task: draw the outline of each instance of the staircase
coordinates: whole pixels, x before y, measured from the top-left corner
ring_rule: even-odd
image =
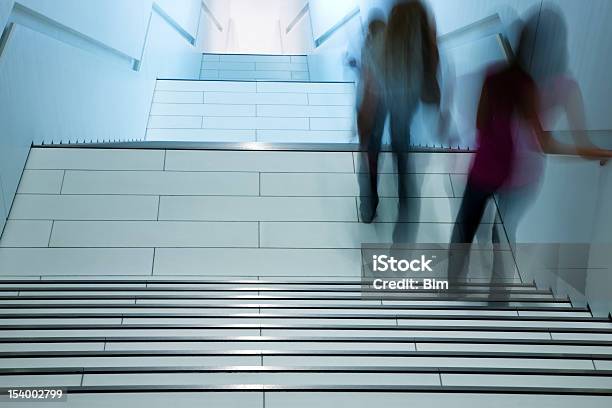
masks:
[[[381,153],[380,204],[374,224],[359,223],[360,152],[346,151],[281,151],[222,150],[213,146],[203,150],[32,147],[0,244],[0,390],[19,387],[61,387],[69,394],[64,407],[279,407],[405,407],[411,405],[474,407],[609,407],[612,400],[612,321],[593,317],[589,310],[525,281],[514,267],[491,284],[490,261],[472,256],[469,279],[448,296],[429,292],[363,295],[359,277],[362,243],[390,243],[397,216],[396,177],[391,154]],[[400,221],[415,233],[417,243],[448,243],[461,200],[471,153],[413,153],[409,153],[415,184],[408,200],[419,200],[422,208]],[[476,241],[489,242],[491,229],[503,229],[491,204]],[[511,267],[513,260],[505,240],[499,247]]]
[[[573,307],[566,298],[556,298],[550,291],[537,289],[533,284],[511,282],[500,284],[465,283],[446,299],[424,291],[362,299],[360,281],[334,278],[216,279],[153,277],[145,278],[104,278],[29,280],[4,280],[0,292],[0,387],[60,387],[68,391],[68,407],[89,405],[102,397],[109,406],[127,406],[135,401],[177,401],[178,406],[188,406],[187,395],[193,395],[216,406],[333,406],[368,406],[376,401],[387,406],[398,407],[419,399],[434,402],[450,396],[459,400],[472,395],[471,406],[489,406],[502,400],[530,401],[529,406],[541,406],[542,402],[566,406],[600,407],[610,403],[612,392],[612,322],[591,317],[588,308]]]
[[[254,81],[218,81],[158,80],[156,86],[147,129],[146,140],[153,141],[278,142],[320,143],[325,142],[343,143],[356,142],[355,121],[355,84],[349,83]]]
[[[306,55],[266,55],[244,54],[211,54],[207,53],[202,56],[200,79],[205,80],[264,80],[287,81],[310,81],[308,59]]]

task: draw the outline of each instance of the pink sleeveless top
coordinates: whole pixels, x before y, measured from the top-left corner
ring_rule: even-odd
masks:
[[[516,67],[507,67],[490,72],[487,76],[483,85],[483,92],[486,91],[488,103],[487,114],[477,132],[477,150],[472,163],[469,178],[471,183],[483,189],[494,191],[517,181],[512,177],[517,167],[517,142],[517,125],[520,124],[518,110],[536,91],[535,85],[528,74]],[[522,136],[533,139],[527,127],[523,126],[521,132]]]

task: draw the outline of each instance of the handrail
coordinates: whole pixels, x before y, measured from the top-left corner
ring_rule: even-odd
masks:
[[[488,16],[462,27],[438,36],[438,43],[441,44],[457,40],[476,31],[480,32],[486,30],[486,35],[498,34],[499,30],[496,29],[501,25],[501,19],[498,13],[495,13]]]
[[[186,40],[192,45],[195,45],[195,38],[190,34],[177,22],[168,14],[155,2],[152,2],[152,11],[156,12],[162,19],[176,31]]]
[[[0,57],[5,47],[14,24],[19,24],[60,41],[82,49],[94,52],[128,64],[133,71],[140,71],[149,34],[151,16],[147,25],[141,55],[136,58],[85,34],[80,32],[19,3],[15,3],[8,18],[8,22],[0,38]],[[156,13],[183,38],[193,46],[197,40],[157,4],[152,2],[151,14]]]
[[[356,16],[360,15],[360,7],[355,7],[340,20],[318,38],[314,41],[315,45],[315,49],[319,47],[325,42],[337,31],[341,28]]]
[[[287,26],[285,32],[285,34],[289,34],[289,33],[299,22],[306,13],[309,12],[309,2],[306,2],[304,6]]]
[[[0,37],[0,58],[1,58],[4,52],[7,43],[8,43],[9,39],[14,31],[14,23],[8,23],[4,29]]]
[[[201,8],[209,17],[219,32],[223,32],[223,27],[216,17],[212,12],[204,0],[202,0],[201,4]]]
[[[131,67],[135,63],[136,59],[115,48],[107,45],[99,41],[33,10],[16,2],[9,17],[9,23],[16,23],[65,43],[100,54],[103,54],[114,59],[119,60],[123,63],[127,62]]]

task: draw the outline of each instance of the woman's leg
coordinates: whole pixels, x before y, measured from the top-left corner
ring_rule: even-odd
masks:
[[[473,183],[468,181],[454,228],[452,233],[451,242],[451,246],[449,252],[449,264],[448,275],[450,281],[456,283],[464,274],[465,266],[469,260],[470,244],[472,243],[480,223],[488,202],[493,196],[494,191],[477,187]]]
[[[390,117],[390,124],[391,142],[397,166],[398,200],[398,217],[396,226],[393,235],[393,241],[397,244],[412,244],[416,242],[418,232],[418,228],[416,223],[409,224],[405,223],[411,220],[418,219],[420,210],[420,202],[417,196],[415,197],[417,190],[409,168],[408,156],[410,148],[410,131],[411,111],[408,107],[392,111]]]
[[[367,151],[366,157],[367,163],[366,167],[367,171],[367,176],[362,173],[359,174],[360,198],[361,202],[360,207],[360,212],[361,220],[366,223],[370,223],[375,216],[379,200],[377,188],[378,174],[378,161],[387,113],[384,103],[381,100],[377,105],[374,115],[373,124],[366,147]]]

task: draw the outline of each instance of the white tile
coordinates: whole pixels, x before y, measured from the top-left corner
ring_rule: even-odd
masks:
[[[281,143],[286,142],[311,143],[347,143],[356,142],[356,134],[352,131],[335,131],[313,130],[257,130],[257,140],[264,142],[277,142]]]
[[[273,71],[258,70],[254,71],[221,71],[220,76],[224,79],[232,79],[255,80],[287,81],[292,80],[292,76],[293,72],[289,71]],[[307,74],[306,71],[302,73]]]
[[[310,77],[309,73],[308,71],[304,72],[298,71],[294,71],[292,72],[291,73],[291,78],[292,80],[301,81],[308,81]]]
[[[306,300],[266,299],[264,300],[241,300],[238,306],[245,307],[259,307],[263,305],[267,307],[291,307],[291,308],[308,306],[321,307],[343,306],[356,307],[360,307],[366,305],[380,305],[380,300],[349,300],[345,299],[333,300]],[[172,304],[189,305],[222,307],[230,305],[236,305],[236,299],[212,299],[208,300],[178,299],[171,299]],[[157,306],[171,303],[167,300],[161,299],[137,299],[137,304],[149,305],[153,305]],[[14,305],[16,303],[11,303],[4,302],[5,304]]]
[[[266,55],[244,54],[220,54],[220,61],[225,62],[270,62],[285,63],[290,62],[290,57],[282,55]]]
[[[270,276],[298,275],[307,276],[320,276],[337,275],[350,276],[356,279],[360,276],[361,260],[360,250],[325,249],[321,250],[265,249],[166,249],[156,249],[154,271],[154,275],[199,275],[212,276],[216,275],[239,276],[243,275],[247,270],[254,275],[263,274]],[[291,265],[291,271],[287,271],[287,265]]]
[[[193,91],[222,92],[237,92],[241,93],[248,92],[256,92],[256,84],[247,82],[217,81],[196,81],[174,80],[157,80],[156,91],[164,90],[171,91]]]
[[[346,329],[341,330],[329,329],[325,330],[321,329],[312,329],[308,328],[300,329],[269,329],[263,328],[261,336],[296,337],[375,337],[391,337],[408,339],[421,337],[428,338],[434,337],[441,338],[456,338],[515,339],[528,339],[547,340],[548,338],[545,333],[521,332],[509,332],[463,331],[445,331],[433,330],[429,331],[423,330],[379,330],[374,328],[370,329]]]
[[[208,70],[204,69],[200,71],[200,79],[203,80],[215,80],[219,79],[219,71],[217,70]]]
[[[71,249],[49,248],[1,248],[0,253],[0,274],[27,275],[150,275],[152,270],[153,249],[85,249],[79,248]]]
[[[360,195],[357,176],[353,174],[299,173],[286,174],[262,173],[261,178],[261,195],[306,196],[356,196]],[[452,191],[448,175],[440,174],[417,174],[409,176],[409,180],[414,180],[409,185],[408,195],[412,197],[452,197]],[[384,197],[397,197],[398,193],[397,186],[397,177],[389,174],[380,174],[379,179],[379,196]],[[365,174],[358,177],[368,177]]]
[[[64,171],[62,170],[24,170],[19,184],[18,193],[52,194],[59,194],[61,188]]]
[[[407,159],[409,168],[409,172],[418,173],[449,173],[453,174],[460,173],[468,173],[472,157],[472,153],[409,153]],[[392,153],[386,152],[379,155],[379,173],[393,173],[397,172],[395,168],[395,159]],[[363,155],[355,152],[355,165],[358,172],[365,171],[360,164],[363,160]]]
[[[310,129],[315,130],[340,130],[353,131],[357,128],[353,118],[310,118]]]
[[[204,97],[205,103],[220,104],[261,104],[284,105],[288,104],[297,105],[307,105],[308,103],[307,95],[302,93],[250,93],[246,92],[242,93],[234,92],[205,92]]]
[[[251,71],[256,69],[256,62],[206,62],[201,66],[205,70],[244,70]]]
[[[398,326],[449,326],[453,325],[458,326],[486,326],[509,327],[548,328],[558,328],[562,327],[567,328],[571,327],[584,328],[607,328],[600,323],[578,322],[531,321],[496,320],[492,319],[488,320],[450,320],[438,319],[434,320],[426,319],[406,319],[398,318]]]
[[[240,171],[273,172],[353,172],[352,154],[347,152],[285,152],[263,151],[202,151],[175,150],[167,152],[166,161],[166,170],[195,171]]]
[[[560,353],[569,354],[573,353],[586,354],[612,354],[612,350],[607,346],[583,346],[561,345],[533,344],[526,345],[516,344],[458,344],[436,343],[417,343],[417,349],[421,351],[427,351],[431,352],[442,351],[462,351],[491,352],[506,353],[504,352],[541,353],[547,354],[554,353]]]
[[[194,128],[201,128],[202,122],[202,117],[198,116],[171,116],[150,116],[147,127],[148,128],[174,129],[181,128],[193,129]]]
[[[322,118],[350,118],[352,122],[354,115],[354,108],[349,106],[321,106],[299,105],[288,105],[284,106],[270,105],[257,105],[257,116],[268,117],[299,117]]]
[[[0,376],[0,387],[33,387],[56,388],[60,388],[70,386],[79,386],[81,382],[81,374],[76,375],[12,375]]]
[[[227,173],[174,171],[129,172],[101,171],[68,171],[65,176],[63,194],[133,194],[156,195],[259,195],[259,177],[257,173],[225,172]],[[96,197],[90,197],[90,201],[95,204]],[[129,199],[120,197],[116,199]]]
[[[199,317],[181,318],[150,318],[131,317],[127,316],[123,319],[124,324],[145,325],[158,325],[173,324],[196,325],[262,325],[262,327],[297,326],[298,325],[333,325],[340,329],[347,326],[356,325],[365,326],[371,328],[394,325],[396,320],[392,318],[378,318],[374,319],[370,318],[343,318],[339,319],[327,318],[293,318],[289,317],[275,318],[267,318],[255,316],[247,317],[217,318],[203,318]],[[15,324],[27,324],[26,319],[5,319],[6,324]],[[201,292],[194,292],[197,294],[203,293]],[[49,321],[53,319],[43,319]]]
[[[213,350],[217,351],[236,350],[265,350],[269,349],[294,351],[297,350],[303,351],[322,350],[371,350],[373,344],[377,345],[375,349],[382,350],[415,351],[414,343],[408,342],[382,343],[346,342],[303,342],[297,341],[275,342],[256,341],[242,342],[235,342],[228,341],[224,342],[198,342],[190,343],[172,342],[156,343],[152,342],[132,343],[124,342],[126,343],[116,342],[108,343],[106,350],[183,350],[188,343],[190,350]]]
[[[252,81],[256,80],[255,72],[257,71],[253,70],[248,71],[242,70],[224,70],[218,71],[219,79],[226,80],[235,80]]]
[[[308,118],[278,118],[256,117],[208,117],[208,116],[204,118],[203,127],[213,129],[287,129],[291,130],[300,129],[308,129]]]
[[[196,104],[153,104],[151,112],[151,115],[180,115],[203,116],[255,116],[256,112],[256,108],[255,105],[245,105],[207,104],[200,103]]]
[[[300,63],[307,64],[308,60],[306,56],[304,55],[293,55],[291,56],[290,57],[290,61],[293,63]]]
[[[53,351],[104,351],[104,342],[95,342],[79,343],[73,342],[71,343],[0,343],[0,352],[16,352]]]
[[[272,373],[260,372],[258,373],[200,373],[178,374],[85,374],[83,381],[83,386],[138,385],[203,384],[214,385],[233,385],[238,384],[265,385],[292,385],[296,386],[321,385],[388,385],[439,385],[438,374],[403,374],[345,373]]]
[[[38,337],[107,337],[125,338],[126,337],[139,337],[145,339],[153,336],[166,337],[183,337],[200,336],[215,337],[220,336],[224,337],[233,336],[255,336],[259,335],[259,329],[255,328],[251,328],[239,329],[235,328],[221,329],[171,329],[159,328],[151,329],[147,328],[137,329],[127,329],[123,328],[119,329],[106,328],[86,329],[77,329],[68,330],[56,329],[49,329],[41,330],[35,329],[27,330],[10,330],[0,331],[0,338],[10,338],[31,336]]]
[[[156,392],[105,394],[102,398],[95,394],[71,394],[64,408],[105,408],[109,407],[122,408],[147,407],[156,408],[166,407],[181,408],[189,408],[200,406],[204,400],[207,408],[263,408],[263,392],[241,392],[233,390],[229,392],[182,392],[173,393],[169,392],[155,393]]]
[[[363,243],[392,243],[394,231],[396,225],[392,223],[365,224],[342,222],[334,223],[330,222],[326,223],[311,222],[307,223],[295,222],[262,222],[260,227],[261,247],[289,248],[361,248]],[[423,224],[407,223],[399,226],[407,236],[413,235],[417,243],[449,243],[453,225],[441,223],[431,224]]]
[[[316,94],[355,94],[355,85],[352,83],[318,83],[314,82],[306,83],[266,82],[261,83],[257,83],[257,92],[276,92],[280,93],[285,92],[309,93]]]
[[[187,103],[191,104],[196,103],[203,103],[203,92],[184,92],[162,91],[155,91],[153,103]]]
[[[255,80],[284,81],[292,81],[292,72],[288,71],[254,71],[253,75],[254,75]]]
[[[0,360],[0,367],[5,368],[51,368],[72,367],[76,368],[95,367],[158,367],[162,366],[167,367],[211,367],[234,366],[257,366],[261,365],[261,358],[258,356],[233,356],[194,356],[182,357],[178,356],[130,357],[92,357],[34,358],[17,358]]]
[[[612,333],[558,333],[552,332],[551,337],[556,340],[580,340],[603,341],[612,341]]]
[[[147,129],[146,141],[185,141],[208,142],[241,142],[256,141],[256,131],[253,129],[234,129],[230,130],[226,129]]]
[[[518,315],[524,317],[544,317],[542,318],[551,317],[592,317],[591,312],[579,312],[563,311],[559,312],[551,311],[518,311]]]
[[[608,389],[612,388],[612,378],[608,377],[580,376],[528,375],[462,374],[441,374],[442,384],[446,386],[472,386],[477,383],[479,386],[502,387],[529,387],[558,388],[601,388]]]
[[[75,195],[26,195],[16,195],[14,207],[10,219],[50,220],[156,220],[158,201],[158,197],[132,196],[110,196],[97,195],[93,196]],[[121,174],[124,172],[115,172]],[[89,186],[95,188],[97,186]]]
[[[314,94],[350,94],[354,96],[356,91],[354,83],[350,82],[327,82],[329,83],[321,82],[314,82],[306,84],[306,88],[307,92]]]
[[[158,150],[114,149],[62,148],[32,148],[26,166],[27,169],[77,169],[100,170],[163,170],[164,151]]]
[[[51,230],[52,221],[25,221],[9,220],[6,224],[0,242],[0,247],[46,247],[47,245]]]
[[[203,54],[202,59],[203,62],[213,62],[221,60],[219,54],[205,54],[207,53]]]
[[[275,71],[308,71],[308,65],[303,63],[290,63],[268,62],[256,62],[256,70]]]
[[[356,175],[351,173],[340,174],[318,173],[261,173],[261,194],[275,196],[349,196],[353,197],[359,195],[359,190]]]
[[[278,82],[258,82],[256,86],[257,86],[257,92],[262,93],[307,93],[307,88],[305,83],[296,83]]]
[[[196,220],[219,221],[357,221],[355,201],[351,198],[320,198],[298,197],[198,197],[192,196],[176,197],[161,197],[159,220]]]
[[[232,222],[181,222],[123,221],[119,222],[107,221],[88,222],[84,221],[55,221],[50,243],[51,247],[124,247],[128,248],[133,247],[258,247],[258,223]]]
[[[264,356],[264,365],[279,366],[364,366],[407,367],[454,367],[463,368],[467,367],[498,368],[511,368],[534,369],[540,368],[594,370],[590,360],[568,360],[513,358],[467,358],[431,357],[403,357],[395,356],[391,357],[373,356],[309,356],[305,357],[297,356]],[[378,350],[378,345],[374,346]]]
[[[594,360],[594,364],[597,370],[612,370],[612,361],[608,360]]]
[[[310,105],[341,105],[354,106],[356,102],[355,100],[355,96],[350,94],[322,94],[308,93],[308,100]]]
[[[0,328],[5,325],[14,325],[26,328],[30,325],[49,325],[53,326],[66,325],[119,325],[122,321],[122,317],[114,318],[80,318],[76,319],[68,318],[63,319],[54,317],[52,318],[27,318],[21,317],[16,319],[8,318],[2,319],[0,322]],[[20,296],[40,295],[40,293],[23,291],[20,292]],[[67,292],[64,294],[68,295],[74,292]],[[84,294],[76,292],[75,294]],[[51,294],[56,294],[52,292]]]
[[[382,405],[386,408],[429,407],[477,408],[498,407],[502,408],[521,407],[574,408],[578,406],[582,408],[606,408],[610,404],[609,397],[590,397],[566,395],[490,394],[428,392],[430,393],[421,393],[346,392],[267,392],[266,397],[266,408],[309,408],[313,407],[322,408],[333,408],[342,407],[363,408],[374,407]]]

